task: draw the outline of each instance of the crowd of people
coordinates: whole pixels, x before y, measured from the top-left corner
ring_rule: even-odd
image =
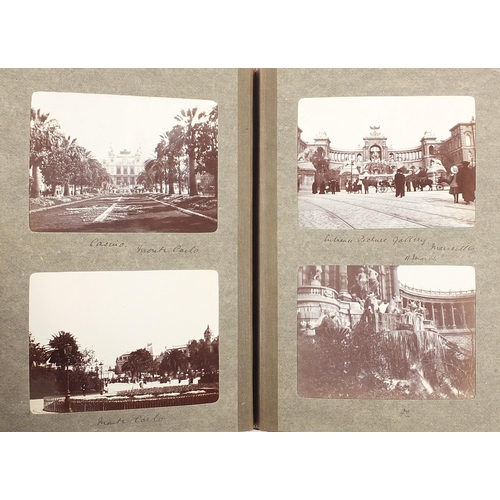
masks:
[[[465,161],[451,167],[449,176],[441,179],[441,181],[449,184],[449,192],[454,198],[454,203],[459,203],[459,195],[462,194],[463,200],[467,205],[475,200],[475,167],[469,162]],[[418,179],[412,178],[412,176],[405,176],[401,169],[398,169],[395,175],[394,182],[396,190],[395,197],[403,197],[405,193],[410,191],[413,185],[413,192],[424,187],[422,183],[418,184]],[[424,179],[424,182],[432,188],[432,179]]]
[[[459,203],[459,194],[461,194],[465,203],[468,204],[475,200],[475,169],[471,163],[464,162],[459,166],[454,166],[451,168],[450,187],[449,191],[454,197],[454,203]]]
[[[468,205],[475,200],[475,168],[471,162],[464,161],[459,164],[451,167],[449,176],[441,177],[438,181],[440,185],[449,184],[449,193],[453,195],[454,199],[454,203],[459,203],[459,195],[461,194],[464,202]],[[425,177],[414,174],[404,174],[400,167],[396,172],[392,185],[386,181],[387,184],[395,190],[395,196],[400,198],[404,197],[406,192],[421,190],[427,186],[432,190],[433,182],[425,173]],[[333,194],[340,192],[340,183],[335,178],[328,181],[322,180],[317,183],[316,179],[312,185],[312,194],[324,194],[328,193]],[[368,192],[368,186],[373,185],[377,186],[380,183],[374,179],[375,184],[370,184],[365,178],[362,182],[358,178],[347,180],[345,186],[346,193],[351,193],[362,192],[363,186],[365,187],[365,192]]]

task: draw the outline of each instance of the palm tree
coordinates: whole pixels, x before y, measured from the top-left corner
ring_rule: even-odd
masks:
[[[165,161],[166,166],[165,174],[168,181],[168,194],[170,195],[174,194],[174,185],[175,177],[177,176],[179,183],[179,194],[183,193],[180,179],[181,173],[176,171],[176,165],[180,166],[179,157],[182,153],[183,146],[182,139],[182,127],[176,125],[172,130],[160,136],[161,139],[157,146],[156,150],[159,157]]]
[[[80,146],[77,146],[75,161],[74,176],[73,175],[74,191],[76,195],[76,185],[78,182],[80,189],[80,194],[83,194],[83,190],[84,186],[89,186],[93,185],[93,177],[96,171],[100,168],[102,168],[101,164],[93,157],[92,153],[85,148]]]
[[[151,172],[144,169],[138,174],[137,181],[138,184],[142,184],[145,188],[147,190],[149,190],[154,183],[154,177],[151,176]]]
[[[57,335],[56,333],[49,342],[49,347],[47,361],[61,367],[75,366],[81,363],[81,354],[75,337],[70,332],[59,331]]]
[[[161,373],[174,373],[180,372],[186,369],[188,365],[188,363],[185,352],[181,349],[172,349],[167,351],[163,359],[160,364],[159,369]]]
[[[113,180],[107,171],[101,164],[100,162],[93,158],[91,158],[88,163],[89,173],[89,184],[91,187],[101,189],[106,183],[110,184]]]
[[[140,378],[143,373],[154,371],[154,363],[153,358],[150,352],[143,348],[137,350],[130,353],[129,357],[122,367],[123,371],[127,371],[131,372],[132,376],[136,375]]]
[[[34,338],[31,332],[29,334],[29,355],[30,369],[34,367],[39,366],[45,363],[47,359],[47,352],[46,348],[38,343],[36,343]]]
[[[198,194],[196,181],[195,160],[195,125],[205,116],[205,112],[198,113],[198,108],[193,108],[186,111],[181,110],[180,114],[173,117],[180,123],[182,133],[180,138],[184,147],[185,152],[188,158],[189,186],[189,194],[193,196]]]
[[[218,107],[215,106],[208,115],[206,120],[195,125],[195,134],[196,146],[195,150],[196,156],[196,161],[199,171],[213,176],[214,190],[216,198],[218,194]]]
[[[160,192],[163,193],[163,182],[166,178],[166,163],[164,159],[158,153],[158,145],[155,150],[156,156],[155,158],[150,158],[144,162],[144,168],[149,178],[155,182],[159,182],[160,186]]]
[[[30,167],[32,171],[33,180],[31,186],[30,193],[30,197],[34,198],[39,196],[41,183],[40,176],[40,167],[46,162],[48,157],[52,151],[55,136],[59,129],[59,125],[56,119],[48,119],[49,115],[41,113],[40,108],[36,111],[31,107],[30,118]]]

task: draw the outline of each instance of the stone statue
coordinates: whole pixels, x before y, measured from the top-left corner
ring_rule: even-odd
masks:
[[[298,154],[298,161],[302,161],[305,162],[310,161],[312,153],[312,151],[308,148],[305,149],[305,150]]]
[[[365,298],[368,292],[368,277],[364,269],[365,268],[360,268],[358,275],[356,276],[356,280],[358,284],[360,292],[361,298]]]
[[[368,266],[368,282],[369,290],[373,292],[378,296],[379,294],[379,280],[378,282],[379,273],[372,268]]]
[[[314,274],[311,280],[311,285],[321,285],[321,277],[322,271],[321,266],[316,266],[315,269]]]

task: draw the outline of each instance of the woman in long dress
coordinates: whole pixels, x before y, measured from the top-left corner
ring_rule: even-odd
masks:
[[[453,166],[451,167],[451,171],[450,186],[449,191],[454,197],[454,203],[458,203],[460,190],[459,185],[457,179],[458,168],[457,166]]]

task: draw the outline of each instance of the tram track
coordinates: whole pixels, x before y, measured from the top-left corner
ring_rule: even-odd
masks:
[[[357,228],[346,221],[341,217],[336,214],[332,211],[321,206],[313,202],[308,200],[303,200],[307,203],[321,209],[322,210],[332,216],[336,219],[339,220],[350,229],[357,229]]]
[[[420,210],[416,208],[411,207],[407,207],[406,210],[411,210],[412,212],[416,212],[427,215],[432,215],[438,217],[442,217],[443,215],[435,212],[431,212],[428,210]],[[453,208],[453,211],[459,210],[462,212],[469,212],[465,205],[458,205]],[[448,219],[454,219],[460,221],[462,221],[462,219],[458,217],[454,217],[453,214],[447,214],[446,217]],[[358,207],[364,207],[361,205],[355,205]],[[387,204],[386,202],[385,206],[389,206],[388,202]],[[417,204],[421,206],[421,203]]]
[[[422,210],[411,207],[405,208],[413,212],[420,213],[429,216],[429,215],[439,217],[444,215],[433,212],[429,212],[428,210]],[[446,215],[447,220],[455,220],[459,222],[463,222],[463,219],[449,214]],[[392,213],[388,213],[383,211],[378,211],[384,214],[393,216],[397,218],[402,217]],[[377,210],[370,208],[365,207],[362,205],[354,205],[359,208],[363,208],[367,210],[371,210],[377,212]],[[457,209],[469,212],[465,208],[457,207]],[[406,220],[421,224],[412,220],[408,218]],[[424,226],[434,228],[434,225]],[[387,203],[385,206],[389,206]]]
[[[337,211],[343,216],[345,221],[349,220],[352,224],[352,218],[347,215],[346,207],[352,207],[353,213],[360,210],[390,217],[412,223],[417,226],[433,228],[442,227],[469,227],[474,225],[474,210],[469,207],[445,203],[444,200],[420,200],[410,197],[403,202],[394,204],[389,197],[378,195],[373,197],[375,207],[369,205],[366,199],[351,196],[332,200],[339,209]],[[306,201],[322,209],[332,213],[327,206],[333,204],[325,199],[312,200],[310,196],[301,200]],[[365,225],[356,224],[361,228],[365,228]],[[438,202],[437,206],[434,201]]]
[[[395,214],[386,212],[372,208],[367,207],[358,205],[353,205],[358,208],[376,213],[381,214],[387,217],[391,217],[397,219],[425,228],[434,228],[437,226],[422,223],[414,220],[410,218]],[[307,203],[311,204],[339,220],[343,222],[348,228],[353,229],[358,229],[357,227],[349,223],[344,219],[331,210],[309,200],[303,200]],[[360,227],[359,229],[364,229],[364,227]],[[351,204],[344,202],[349,205]]]

